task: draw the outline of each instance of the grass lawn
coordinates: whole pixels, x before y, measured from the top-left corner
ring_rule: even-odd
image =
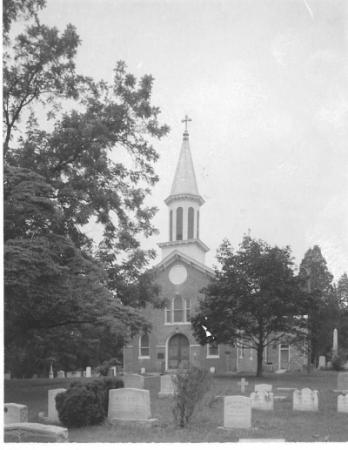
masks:
[[[173,400],[166,398],[159,399],[156,394],[160,391],[159,377],[146,377],[145,388],[150,389],[152,416],[159,419],[157,423],[151,427],[103,424],[104,425],[69,430],[69,441],[74,442],[232,442],[242,438],[283,438],[289,442],[308,441],[348,441],[348,414],[337,413],[337,393],[333,392],[337,382],[337,372],[319,371],[310,375],[304,374],[288,374],[278,375],[270,374],[260,379],[246,375],[249,385],[245,395],[249,395],[255,383],[272,383],[274,394],[287,395],[286,400],[275,400],[274,411],[267,412],[252,410],[252,430],[223,431],[216,427],[223,425],[223,399],[215,399],[215,395],[236,395],[241,393],[237,383],[242,375],[218,376],[214,377],[212,387],[198,407],[189,426],[184,429],[175,428],[171,410]],[[29,421],[39,422],[38,412],[44,411],[47,416],[47,390],[61,387],[67,387],[72,380],[60,379],[51,380],[45,379],[35,379],[31,380],[5,380],[5,402],[14,402],[28,405],[29,413]],[[292,412],[292,392],[278,392],[277,387],[308,387],[319,390],[319,412]]]

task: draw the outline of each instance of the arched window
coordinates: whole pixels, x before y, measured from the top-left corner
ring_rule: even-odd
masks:
[[[197,211],[197,239],[199,239],[199,219],[200,219],[199,215],[199,211]]]
[[[173,239],[173,211],[171,210],[170,209],[169,225],[169,240],[172,241]]]
[[[184,322],[184,300],[180,295],[176,295],[174,298],[173,304],[174,322]]]
[[[194,235],[194,211],[193,207],[189,207],[188,212],[188,239],[193,239]]]
[[[147,334],[143,334],[145,335],[140,336],[139,341],[139,357],[142,358],[149,358],[150,354],[150,348],[149,339],[149,335]]]
[[[176,240],[183,240],[183,209],[182,207],[178,207],[176,211]]]

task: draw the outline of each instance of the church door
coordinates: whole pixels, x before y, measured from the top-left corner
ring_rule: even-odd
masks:
[[[189,342],[186,336],[182,334],[176,334],[170,338],[168,345],[168,370],[179,369],[185,369],[189,368]]]

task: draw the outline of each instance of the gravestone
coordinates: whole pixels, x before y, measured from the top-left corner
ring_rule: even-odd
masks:
[[[158,419],[151,418],[150,396],[150,392],[147,390],[131,388],[122,388],[120,389],[113,389],[109,390],[109,397],[108,418],[111,422],[115,421],[128,422],[132,421],[139,422],[150,423]]]
[[[238,428],[251,428],[251,402],[250,398],[243,396],[225,396],[224,399],[224,423],[223,427],[218,427],[221,429],[226,429],[228,430]]]
[[[140,371],[141,374],[145,374],[146,372],[146,370],[143,366]]]
[[[27,423],[20,423],[5,425],[4,434],[4,442],[68,442],[68,432],[67,428],[56,426],[25,422]]]
[[[57,388],[59,389],[54,389],[48,390],[48,421],[55,423],[59,423],[58,410],[57,412],[55,399],[58,394],[67,390],[63,388]]]
[[[5,403],[4,406],[4,421],[5,425],[8,424],[17,423],[28,422],[28,408],[26,405],[14,403]]]
[[[160,378],[160,391],[158,395],[160,397],[173,396],[174,392],[175,386],[172,379],[173,375],[167,374],[165,375],[161,375]]]
[[[273,387],[272,386],[271,384],[255,384],[255,386],[254,391],[257,392],[261,392],[259,391],[266,392],[272,392]]]
[[[340,372],[337,377],[337,390],[342,391],[347,391],[348,393],[348,371],[347,373],[343,372]]]
[[[308,388],[305,388],[301,390],[295,390],[293,393],[293,410],[302,411],[311,411],[315,412],[318,411],[318,402],[319,404],[318,395],[318,390],[312,390]]]
[[[342,394],[338,396],[337,401],[337,411],[340,413],[348,413],[348,394],[342,395],[344,394]]]
[[[326,366],[326,357],[324,355],[320,355],[322,356],[319,356],[318,368],[321,369],[321,368],[325,368]]]
[[[4,379],[7,380],[11,380],[11,372],[6,372],[4,375]]]
[[[142,375],[136,374],[127,374],[123,377],[124,383],[124,387],[127,388],[144,389],[144,378]]]
[[[274,408],[274,402],[273,393],[271,392],[262,391],[258,391],[250,394],[251,404],[253,409],[255,409],[267,411],[272,411]]]
[[[87,366],[86,369],[85,373],[87,374],[85,376],[88,378],[92,376],[92,370],[91,366]]]
[[[57,372],[57,377],[60,378],[65,378],[65,372],[62,370],[61,370]]]
[[[241,378],[241,381],[237,383],[241,388],[241,393],[245,393],[245,389],[247,385],[248,386],[249,383],[247,382],[245,378]]]
[[[214,366],[211,366],[210,369],[209,368],[211,374],[215,374],[216,369],[215,368]]]

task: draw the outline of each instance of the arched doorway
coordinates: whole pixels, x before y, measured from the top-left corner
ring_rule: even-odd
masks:
[[[190,349],[189,342],[186,336],[182,334],[174,334],[170,339],[168,343],[168,370],[185,369],[189,368],[189,351]]]

